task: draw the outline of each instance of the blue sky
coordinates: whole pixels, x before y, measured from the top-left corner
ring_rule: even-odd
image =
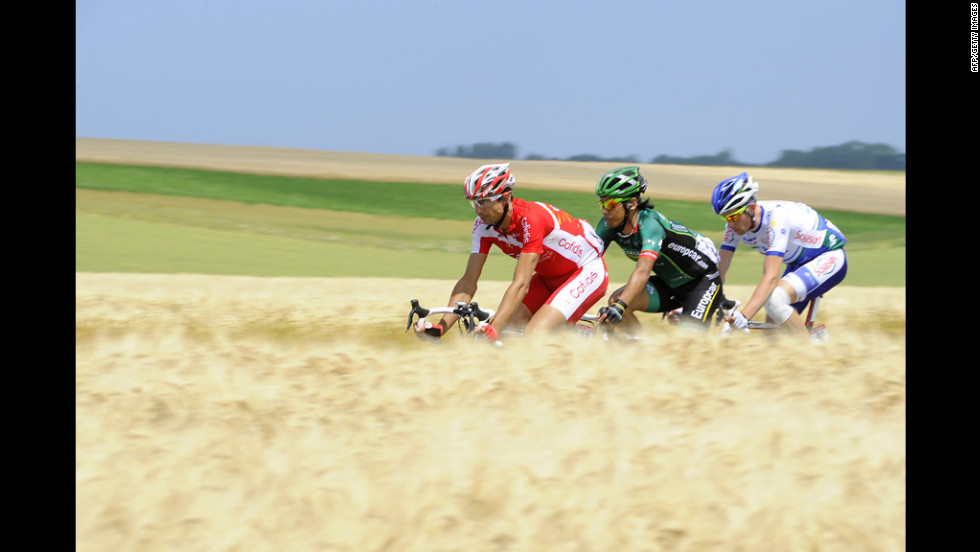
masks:
[[[532,154],[561,158],[587,153],[605,157],[635,155],[643,163],[658,155],[695,156],[731,149],[734,158],[747,164],[772,162],[785,149],[806,150],[853,140],[886,144],[906,152],[906,2],[881,0],[772,1],[550,0],[76,0],[76,136],[215,144],[268,146],[432,156],[438,148],[483,142],[516,144],[519,158]]]

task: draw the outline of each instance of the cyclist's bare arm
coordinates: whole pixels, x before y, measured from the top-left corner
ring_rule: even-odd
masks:
[[[471,253],[468,260],[464,275],[458,280],[453,289],[447,305],[451,307],[458,302],[467,304],[471,302],[476,293],[478,281],[487,258],[487,254],[475,253]],[[443,329],[443,333],[447,332],[460,318],[454,314],[448,313],[443,315],[438,323]],[[416,328],[417,335],[422,332],[425,328]]]
[[[724,285],[725,277],[730,266],[735,252],[724,249],[719,250],[720,257],[720,261],[718,265],[721,281]]]
[[[531,278],[540,256],[539,254],[524,252],[518,258],[513,280],[506,290],[492,322],[492,326],[498,333],[505,328],[509,320],[517,310],[528,292]]]
[[[763,277],[753,292],[750,298],[741,310],[742,314],[749,320],[765,305],[780,279],[780,273],[782,266],[782,257],[768,254],[765,258],[763,268]]]
[[[655,259],[648,257],[639,257],[627,283],[622,292],[619,296],[610,296],[608,302],[611,305],[616,299],[620,299],[628,305],[633,305],[634,301],[644,289],[644,287],[648,281],[652,270]],[[605,313],[599,314],[599,322],[603,322],[607,317]]]

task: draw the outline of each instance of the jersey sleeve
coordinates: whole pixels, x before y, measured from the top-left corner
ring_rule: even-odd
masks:
[[[494,239],[485,230],[485,226],[482,220],[477,216],[473,224],[472,235],[471,254],[474,253],[489,254]]]
[[[663,240],[666,236],[666,231],[656,218],[652,217],[646,217],[645,224],[641,224],[639,231],[641,240],[640,251],[638,257],[642,258],[645,257],[655,260],[659,257]]]
[[[726,224],[724,230],[720,246],[721,251],[722,250],[734,252],[735,251],[739,241],[739,237],[735,231],[730,226]]]
[[[607,227],[604,218],[600,218],[595,226],[595,230],[603,245],[603,251],[608,250],[609,246],[613,241],[612,231]]]

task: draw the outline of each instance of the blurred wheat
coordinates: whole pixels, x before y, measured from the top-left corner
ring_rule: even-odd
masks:
[[[691,335],[641,314],[649,341],[628,346],[567,335],[509,342],[503,349],[474,346],[452,333],[441,346],[425,344],[404,333],[410,298],[435,307],[444,303],[453,282],[76,274],[76,549],[80,551],[451,551],[903,551],[906,539],[906,408],[904,288],[841,288],[827,295],[820,309],[832,340],[820,346],[803,346],[757,333],[721,339],[716,335]],[[505,284],[489,283],[477,295],[482,305],[495,307]],[[749,289],[732,289],[728,296],[748,297]]]

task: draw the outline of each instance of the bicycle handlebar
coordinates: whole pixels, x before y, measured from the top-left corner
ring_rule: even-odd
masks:
[[[741,305],[739,300],[727,300],[723,302],[718,310],[718,322],[729,316]],[[780,327],[780,324],[752,320],[748,320],[747,324],[742,330],[747,333],[752,329],[774,329]],[[806,326],[808,329],[812,327],[816,316],[817,307],[822,296],[813,297],[809,302],[809,310],[806,321]],[[724,322],[722,333],[727,334],[734,330],[729,322]]]
[[[455,314],[460,318],[467,334],[473,333],[479,324],[488,322],[494,316],[494,311],[489,309],[481,309],[476,301],[468,304],[461,302],[454,303],[455,307],[446,307],[426,308],[422,307],[417,299],[412,299],[411,304],[412,308],[408,316],[408,323],[405,331],[406,333],[411,330],[416,315],[418,315],[418,322],[424,322],[429,315],[436,314]]]

